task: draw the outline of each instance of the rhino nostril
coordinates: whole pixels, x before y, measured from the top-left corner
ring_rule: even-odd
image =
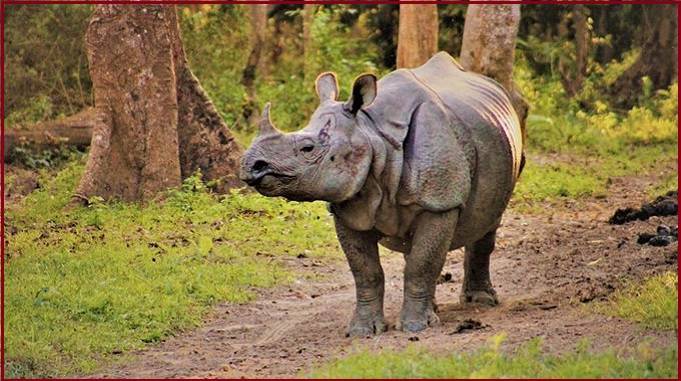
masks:
[[[252,169],[252,171],[255,172],[259,172],[264,170],[268,168],[269,166],[270,165],[266,162],[262,160],[258,160],[253,164]]]

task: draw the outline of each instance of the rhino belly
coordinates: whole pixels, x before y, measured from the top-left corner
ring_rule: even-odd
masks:
[[[477,157],[475,172],[472,181],[470,195],[460,215],[451,248],[455,249],[477,241],[490,231],[497,228],[512,194],[515,183],[515,175],[514,156],[508,140],[499,127],[490,125],[478,125],[472,132],[473,141],[476,147]]]

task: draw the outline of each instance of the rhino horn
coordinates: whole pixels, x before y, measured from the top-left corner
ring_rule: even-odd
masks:
[[[259,125],[259,132],[258,137],[263,136],[277,134],[281,134],[281,132],[276,129],[272,123],[270,117],[270,110],[271,104],[269,101],[264,107]]]

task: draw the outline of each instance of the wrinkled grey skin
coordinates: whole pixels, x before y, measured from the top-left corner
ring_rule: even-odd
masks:
[[[279,196],[298,201],[324,200],[329,202],[339,240],[355,279],[357,304],[347,332],[352,337],[379,333],[387,329],[383,313],[384,277],[378,254],[378,243],[405,254],[404,299],[398,328],[414,333],[438,322],[434,301],[436,280],[442,269],[447,251],[465,246],[464,277],[461,301],[495,305],[498,301],[489,276],[489,257],[494,248],[495,234],[521,168],[522,145],[517,117],[504,90],[493,80],[463,70],[448,54],[440,52],[419,69],[394,71],[379,81],[372,75],[361,75],[354,83],[351,98],[345,102],[337,102],[338,85],[332,72],[318,76],[316,87],[320,102],[308,125],[298,132],[283,134],[272,126],[267,105],[260,127],[261,131],[242,159],[241,179],[266,196]]]

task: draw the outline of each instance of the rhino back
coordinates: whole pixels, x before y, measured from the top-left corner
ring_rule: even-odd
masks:
[[[490,78],[471,72],[466,71],[448,54],[443,51],[434,56],[425,64],[418,68],[412,70],[415,76],[441,98],[444,104],[473,131],[491,127],[499,130],[506,143],[513,162],[512,174],[516,179],[519,174],[522,151],[522,134],[518,117],[505,90],[496,82]]]
[[[461,202],[462,213],[452,247],[458,247],[473,242],[497,226],[510,197],[519,171],[522,146],[519,122],[506,93],[497,83],[485,77],[465,71],[447,53],[439,53],[421,67],[412,70],[400,69],[379,80],[377,100],[368,108],[373,120],[379,121],[379,132],[395,149],[391,163],[401,165],[401,171],[386,171],[383,175],[392,178],[392,185],[387,187],[390,194],[396,184],[394,180],[399,180],[399,204],[419,198],[426,210],[444,210],[443,206]],[[445,177],[439,181],[449,181],[462,190],[435,202],[433,197],[416,194],[424,188],[413,179],[423,180],[422,173],[415,173],[415,165],[408,152],[424,152],[423,147],[412,137],[451,136],[436,144],[449,146],[452,151],[462,151],[467,162],[465,166],[460,158],[456,164],[433,161],[430,165],[455,165],[451,179]],[[414,123],[419,114],[419,109],[446,113],[449,117],[439,126]],[[456,134],[443,134],[443,129],[454,130]],[[470,177],[463,176],[462,169],[470,170]],[[399,218],[401,223],[409,223],[408,219]],[[440,185],[430,189],[446,189]],[[450,163],[453,155],[448,155]]]

